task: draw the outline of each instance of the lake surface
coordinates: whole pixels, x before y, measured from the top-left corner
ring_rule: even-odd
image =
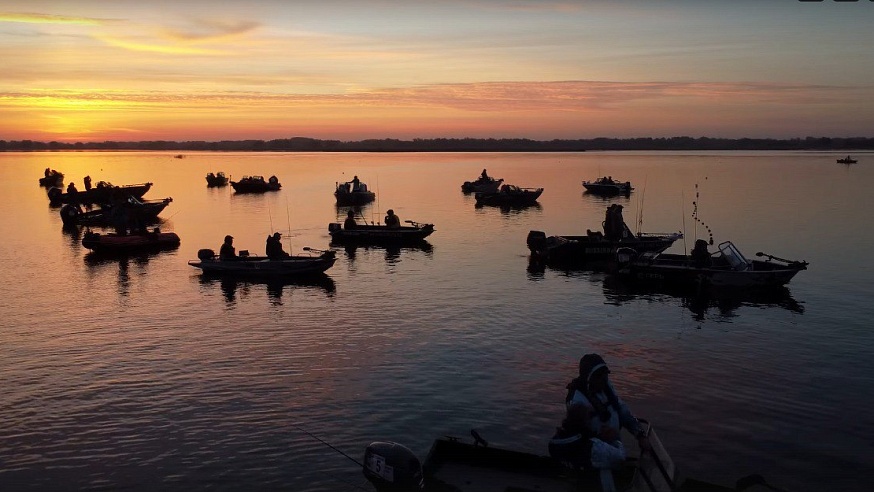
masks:
[[[792,490],[868,490],[867,475],[874,471],[874,309],[873,154],[859,154],[856,166],[835,164],[841,154],[772,152],[500,154],[336,154],[186,153],[182,160],[169,153],[0,153],[0,202],[3,208],[0,298],[0,422],[0,490],[86,489],[177,490],[205,489],[372,490],[356,464],[314,437],[361,461],[365,446],[376,439],[402,442],[424,459],[433,439],[442,435],[468,436],[473,427],[492,444],[541,453],[563,415],[565,388],[584,353],[599,352],[611,367],[614,385],[636,414],[652,422],[677,463],[689,475],[730,485],[743,474],[760,473],[775,485]],[[716,242],[731,240],[750,258],[758,251],[811,263],[780,296],[702,303],[669,293],[631,289],[604,272],[528,269],[527,231],[572,235],[600,229],[607,205],[620,202],[630,229],[686,233],[669,251],[682,252],[710,229]],[[379,199],[360,213],[377,222],[390,207],[403,219],[436,224],[425,248],[337,250],[339,259],[324,282],[281,285],[210,280],[186,263],[202,248],[218,249],[225,234],[233,234],[237,248],[262,255],[268,233],[281,231],[285,249],[329,248],[328,223],[343,220],[346,209],[336,207],[332,194],[335,182],[350,180],[357,174]],[[178,250],[123,259],[95,259],[81,245],[82,230],[67,231],[37,181],[47,166],[61,171],[81,189],[84,175],[118,184],[154,182],[147,199],[173,197],[160,226],[183,238]],[[546,188],[537,206],[519,210],[475,207],[474,197],[460,192],[461,182],[475,179],[483,168],[514,185]],[[245,175],[278,176],[283,190],[261,195],[236,195],[230,187],[207,189],[204,175],[221,170],[237,179]],[[583,193],[581,181],[607,175],[634,183],[632,196],[606,200]],[[697,184],[698,215],[703,225],[691,219]]]

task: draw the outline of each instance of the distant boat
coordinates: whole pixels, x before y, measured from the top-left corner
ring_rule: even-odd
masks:
[[[181,241],[178,235],[172,232],[161,232],[157,227],[153,230],[123,235],[113,233],[103,234],[88,231],[84,236],[82,242],[83,246],[95,252],[104,253],[125,253],[133,251],[142,251],[172,249],[178,247]]]
[[[187,263],[193,267],[200,268],[204,273],[238,277],[290,278],[302,276],[321,274],[333,266],[336,260],[336,253],[332,251],[321,251],[306,247],[304,251],[319,253],[315,255],[298,255],[290,256],[280,259],[271,259],[265,256],[241,256],[231,259],[220,259],[212,249],[202,249],[198,251],[198,260],[191,260]]]
[[[505,181],[501,178],[494,178],[490,177],[484,178],[481,177],[474,181],[465,181],[461,186],[462,191],[465,193],[493,193],[498,192],[500,185]]]
[[[328,229],[333,242],[341,244],[413,244],[423,240],[434,232],[434,224],[422,224],[409,220],[404,222],[412,225],[408,226],[392,227],[382,225],[373,225],[359,224],[351,229],[345,229],[341,223],[330,223]]]
[[[150,182],[139,184],[116,186],[104,181],[99,181],[97,185],[89,190],[81,191],[77,191],[73,201],[83,204],[103,204],[111,202],[114,197],[122,197],[132,196],[139,199],[150,190],[153,184]],[[71,199],[70,195],[59,188],[52,188],[48,190],[47,194],[52,205],[59,205],[63,203],[71,203]]]
[[[843,158],[837,159],[837,163],[846,164],[853,164],[857,163],[857,160],[853,159],[849,155],[845,158]]]
[[[582,184],[586,191],[594,194],[605,195],[615,195],[622,194],[626,195],[630,194],[633,189],[630,182],[627,181],[623,182],[615,180],[611,176],[598,178],[594,181],[583,181]]]
[[[543,192],[544,188],[521,188],[517,186],[505,184],[500,187],[500,191],[494,192],[475,193],[476,205],[481,206],[485,205],[494,206],[526,206],[535,204],[537,200]]]
[[[51,170],[47,169],[44,177],[39,178],[39,182],[40,186],[47,187],[58,187],[62,186],[64,179],[64,174],[60,172],[55,170]]]
[[[122,207],[127,218],[122,221],[138,220],[146,224],[154,223],[160,213],[172,202],[172,198],[166,198],[162,200],[155,200],[141,201],[132,196],[122,205],[105,205],[95,210],[82,211],[77,205],[65,204],[60,210],[60,215],[64,225],[101,226],[112,226],[113,222],[115,207]]]
[[[220,187],[225,186],[229,183],[229,179],[224,172],[213,173],[211,172],[206,175],[207,187]]]
[[[237,193],[261,193],[269,191],[277,191],[281,188],[281,184],[276,176],[271,176],[266,182],[262,176],[245,176],[239,181],[230,181],[231,185]]]
[[[356,187],[356,181],[351,182],[335,183],[335,190],[334,194],[337,205],[344,206],[359,206],[374,201],[376,194],[370,191],[365,183],[358,181]]]

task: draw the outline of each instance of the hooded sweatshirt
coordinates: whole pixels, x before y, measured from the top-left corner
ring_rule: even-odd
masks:
[[[641,425],[632,414],[628,407],[616,394],[611,382],[608,379],[606,387],[603,391],[596,392],[590,388],[590,382],[593,375],[600,370],[610,371],[602,357],[597,354],[586,354],[580,361],[580,376],[571,381],[567,386],[568,391],[566,399],[567,406],[582,405],[592,414],[587,423],[590,431],[596,436],[600,433],[602,426],[607,426],[616,431],[617,435],[623,426],[636,437],[641,431]]]

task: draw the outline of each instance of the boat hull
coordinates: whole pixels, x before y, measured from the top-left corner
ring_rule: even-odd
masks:
[[[476,193],[475,196],[477,206],[523,206],[534,205],[543,192],[543,188],[528,190],[523,190],[516,192],[505,192],[501,191],[494,193]]]
[[[604,195],[609,196],[622,194],[626,195],[630,194],[633,188],[629,185],[623,184],[606,185],[589,183],[583,183],[583,187],[585,188],[586,192],[599,195]]]
[[[430,224],[423,224],[419,226],[390,228],[386,226],[372,225],[360,225],[353,229],[345,229],[338,223],[331,223],[328,228],[333,242],[340,244],[414,244],[422,241],[434,232],[434,226]]]
[[[504,179],[495,179],[484,181],[480,179],[472,182],[470,181],[465,181],[461,186],[461,190],[466,193],[497,193],[501,184],[503,183]]]
[[[101,208],[96,210],[81,212],[78,207],[68,204],[62,207],[59,212],[64,225],[103,226],[113,226],[112,207]],[[144,223],[148,224],[156,222],[160,213],[172,202],[171,197],[163,200],[149,201],[144,201],[140,206],[132,206],[128,211],[129,216],[135,216]]]
[[[328,251],[319,256],[292,256],[279,260],[272,260],[264,256],[242,257],[230,260],[225,260],[214,257],[188,261],[189,265],[201,269],[205,274],[244,277],[289,278],[312,275],[322,274],[333,266],[337,258],[333,251]]]
[[[541,231],[530,231],[527,239],[527,243],[532,259],[552,264],[570,265],[581,264],[593,261],[602,261],[613,260],[618,249],[624,247],[628,247],[640,252],[660,252],[666,250],[678,239],[682,238],[682,234],[678,233],[664,234],[641,234],[618,240],[609,240],[601,235],[589,236],[552,236],[548,237]]]
[[[375,200],[375,193],[370,191],[360,191],[346,192],[338,189],[334,194],[336,200],[336,204],[342,206],[357,206],[369,203]]]
[[[655,283],[689,289],[713,288],[730,289],[774,289],[782,287],[789,283],[799,271],[806,269],[806,263],[800,262],[791,263],[787,265],[767,261],[751,260],[747,268],[743,270],[734,269],[728,266],[695,267],[686,255],[662,255],[652,257],[643,255],[620,267],[619,273],[632,280]]]
[[[95,252],[104,253],[123,253],[135,251],[142,251],[172,249],[178,247],[181,241],[178,235],[172,232],[157,232],[151,231],[143,233],[120,235],[111,233],[105,234],[90,232],[86,233],[82,241],[83,246]]]

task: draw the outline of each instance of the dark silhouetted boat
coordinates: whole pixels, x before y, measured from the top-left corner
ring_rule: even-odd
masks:
[[[622,194],[626,195],[630,194],[633,189],[629,181],[622,182],[615,180],[610,176],[607,177],[601,177],[593,181],[583,181],[582,184],[586,191],[590,193],[609,196]]]
[[[335,190],[334,194],[337,205],[344,206],[357,206],[372,202],[375,198],[375,193],[369,190],[366,184],[359,181],[356,187],[354,182],[335,183]]]
[[[476,193],[475,198],[477,206],[520,206],[533,205],[544,191],[543,188],[521,188],[514,185],[505,184],[501,186],[499,191],[493,192]]]
[[[408,226],[391,227],[382,225],[357,224],[355,228],[345,229],[341,223],[329,223],[328,230],[333,242],[339,244],[407,244],[419,242],[423,240],[434,232],[434,224],[422,224],[408,220],[404,222],[412,225]]]
[[[60,209],[60,215],[64,225],[101,226],[111,226],[117,219],[126,222],[139,220],[146,224],[155,222],[160,214],[173,200],[169,197],[162,200],[138,200],[130,195],[123,204],[106,204],[95,210],[84,211],[75,205],[67,204]],[[122,207],[124,211],[118,211],[117,207]]]
[[[336,260],[336,253],[332,251],[322,251],[306,247],[302,250],[314,253],[313,255],[292,255],[279,259],[271,259],[266,256],[239,256],[232,259],[221,259],[212,249],[202,249],[198,251],[198,260],[190,260],[188,264],[202,270],[205,274],[247,277],[265,277],[286,278],[321,274],[333,266]]]
[[[852,158],[849,155],[845,158],[843,158],[837,159],[837,163],[846,164],[853,164],[857,163],[857,160]]]
[[[481,177],[474,181],[465,181],[461,186],[461,190],[466,193],[495,193],[499,191],[499,187],[503,182],[504,180],[500,178],[491,178],[493,177],[483,178]]]
[[[181,241],[178,235],[172,232],[162,232],[157,228],[152,230],[121,235],[114,233],[103,234],[87,231],[82,240],[83,246],[97,253],[125,253],[135,251],[142,251],[172,249],[178,247]]]
[[[236,193],[261,193],[271,191],[277,191],[281,188],[281,184],[276,176],[271,176],[266,182],[263,176],[244,176],[240,181],[230,181],[231,186],[233,187]]]
[[[653,252],[639,252],[629,248],[622,248],[617,251],[617,265],[619,274],[636,281],[661,283],[688,288],[702,288],[706,287],[721,288],[764,289],[779,288],[788,283],[799,271],[807,269],[808,262],[788,260],[759,252],[755,255],[766,260],[748,260],[730,240],[719,244],[716,252],[703,259],[695,259],[691,256]]]
[[[207,187],[221,187],[225,186],[229,183],[229,179],[224,172],[213,173],[211,172],[206,175]]]
[[[75,192],[75,202],[82,204],[104,204],[109,203],[114,199],[130,196],[140,199],[149,191],[153,184],[150,182],[139,184],[116,186],[104,181],[99,181],[97,185],[89,190]],[[57,205],[67,203],[71,203],[70,195],[59,188],[52,188],[48,190],[48,195],[51,205]]]
[[[44,177],[39,178],[39,182],[40,186],[47,187],[58,187],[62,186],[64,179],[64,174],[60,172],[55,170],[51,170],[47,169]]]
[[[617,249],[623,247],[631,248],[641,252],[660,252],[666,250],[677,240],[684,236],[680,233],[633,233],[624,222],[621,212],[623,207],[617,203],[607,208],[606,218],[603,224],[604,232],[587,230],[585,235],[563,235],[547,236],[545,232],[533,230],[529,232],[526,241],[533,261],[556,265],[576,266],[595,261],[614,260]]]
[[[638,457],[629,457],[619,469],[603,471],[572,467],[548,456],[491,446],[475,431],[470,431],[474,438],[472,443],[450,436],[435,439],[423,464],[406,446],[393,442],[372,442],[364,451],[363,474],[378,491],[475,492],[517,492],[528,491],[551,492],[600,492],[604,490],[615,490],[629,492],[722,492],[741,491],[757,485],[772,490],[780,490],[769,485],[761,475],[749,475],[738,480],[734,488],[690,478],[681,473],[651,426],[642,420],[651,448],[641,452]]]

